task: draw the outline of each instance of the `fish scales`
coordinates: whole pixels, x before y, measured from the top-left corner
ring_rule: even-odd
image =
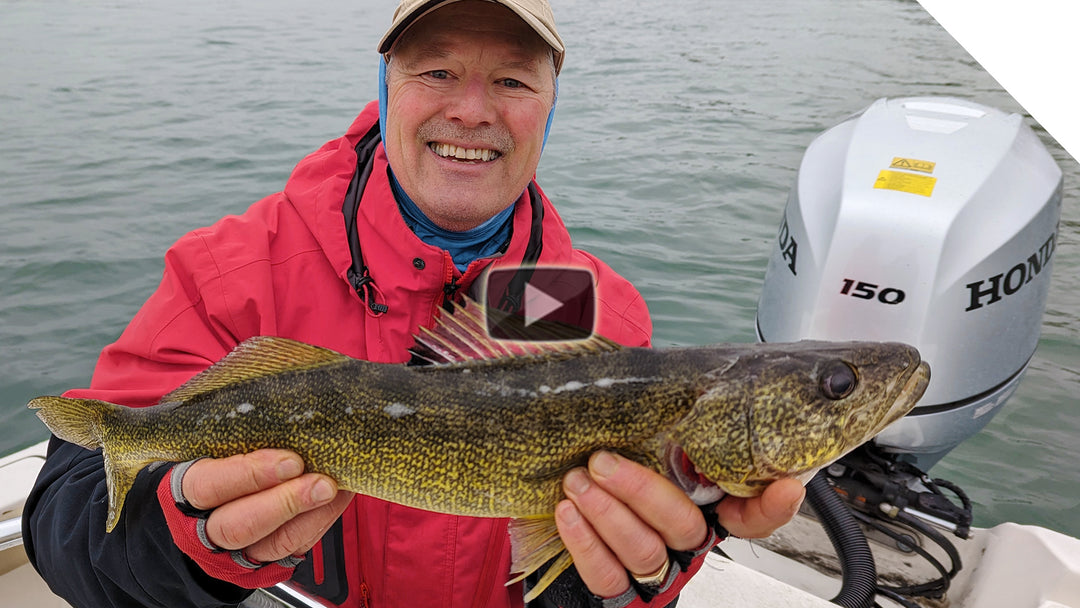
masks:
[[[173,460],[205,455],[223,456],[264,447],[288,448],[302,455],[309,468],[332,476],[346,489],[429,510],[490,517],[516,517],[548,513],[558,499],[561,474],[584,461],[595,449],[608,448],[642,459],[641,446],[660,429],[674,424],[692,405],[695,388],[686,370],[671,356],[658,357],[655,351],[626,350],[601,356],[558,361],[539,361],[536,366],[509,369],[486,362],[466,362],[443,367],[399,367],[349,360],[333,366],[280,375],[268,382],[247,382],[221,390],[196,408],[173,408],[157,425],[161,445],[175,445]],[[247,413],[238,413],[237,403],[253,405]]]
[[[90,449],[102,447],[110,500],[107,531],[117,524],[125,496],[138,471],[151,462],[229,456],[262,448],[286,448],[300,454],[308,470],[329,475],[344,489],[423,509],[451,514],[513,518],[514,570],[528,574],[557,554],[562,557],[529,594],[532,598],[571,562],[560,544],[536,541],[554,534],[554,506],[562,499],[561,476],[597,450],[614,450],[667,476],[700,504],[715,501],[725,492],[742,496],[758,495],[767,483],[782,477],[806,478],[872,437],[912,408],[929,382],[929,370],[914,348],[900,344],[862,343],[729,344],[671,349],[624,348],[598,337],[575,344],[500,346],[468,355],[451,346],[438,365],[410,366],[362,362],[325,349],[280,338],[257,337],[244,342],[222,360],[149,408],[128,408],[99,401],[40,397],[29,404],[58,437]],[[466,305],[453,329],[441,323],[428,338],[418,337],[418,347],[465,326],[468,336],[454,335],[439,344],[477,343],[482,315]]]

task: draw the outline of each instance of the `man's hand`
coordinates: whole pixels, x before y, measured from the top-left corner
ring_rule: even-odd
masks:
[[[214,509],[207,520],[206,531],[208,539],[215,545],[227,550],[242,550],[247,559],[258,562],[271,562],[293,555],[300,556],[307,552],[333,524],[349,503],[354,494],[338,490],[335,482],[325,475],[303,472],[304,464],[300,457],[290,451],[266,449],[222,459],[202,459],[192,465],[183,477],[182,491],[189,504],[198,509]]]
[[[698,549],[708,537],[707,525],[699,509],[684,492],[660,474],[612,453],[599,451],[590,458],[588,469],[574,469],[564,477],[563,488],[568,498],[557,505],[555,517],[559,532],[586,586],[598,597],[616,597],[630,587],[627,570],[643,577],[658,572],[668,560],[667,547],[682,551]],[[759,498],[726,497],[716,509],[720,523],[734,535],[746,538],[765,537],[794,517],[804,495],[804,489],[797,480],[774,481]]]

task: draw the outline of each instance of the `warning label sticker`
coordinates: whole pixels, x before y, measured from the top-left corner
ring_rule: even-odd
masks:
[[[894,157],[889,168],[898,169],[902,169],[927,173],[933,173],[936,163],[922,160],[898,157]]]
[[[881,170],[874,185],[875,189],[886,189],[910,193],[929,197],[932,193],[938,178],[928,176],[888,170]]]

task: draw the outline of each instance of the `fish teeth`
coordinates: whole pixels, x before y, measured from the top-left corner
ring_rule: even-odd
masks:
[[[444,158],[454,158],[460,160],[474,160],[487,161],[492,160],[500,156],[499,152],[489,149],[472,149],[444,143],[432,143],[428,145],[435,153]]]

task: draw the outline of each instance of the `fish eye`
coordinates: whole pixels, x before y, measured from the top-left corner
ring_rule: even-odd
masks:
[[[856,371],[849,365],[842,361],[834,361],[826,366],[820,380],[821,391],[826,397],[832,400],[842,399],[851,394],[858,384],[858,377]]]

